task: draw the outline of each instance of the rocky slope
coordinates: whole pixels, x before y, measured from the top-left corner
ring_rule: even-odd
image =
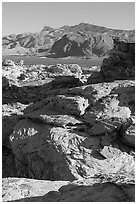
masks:
[[[108,82],[116,80],[131,79],[135,79],[135,43],[129,43],[122,40],[117,39],[116,38],[114,42],[114,46],[111,50],[109,54],[110,56],[104,59],[100,69],[99,72],[95,70],[93,74],[88,78],[88,83],[94,83],[103,81]]]
[[[45,56],[56,57],[77,56],[84,56],[82,55],[90,56],[95,55],[100,56],[108,54],[109,50],[113,48],[113,40],[116,36],[129,42],[135,42],[135,31],[133,30],[129,31],[119,30],[112,29],[85,23],[80,23],[79,25],[71,26],[64,26],[60,28],[56,29],[51,28],[46,25],[40,32],[36,33],[26,33],[15,35],[3,36],[2,41],[3,51],[3,55],[32,55]]]
[[[94,67],[90,71],[90,77],[85,75],[82,67],[73,64],[69,65],[63,65],[59,64],[55,66],[35,65],[27,68],[23,63],[17,64],[11,61],[3,61],[3,138],[2,142],[3,146],[3,201],[32,202],[93,202],[133,202],[135,194],[134,176],[135,172],[135,99],[135,83],[134,79],[129,77],[120,79],[114,78],[114,71],[112,72],[112,80],[104,81],[108,76],[106,68],[102,67],[100,71]],[[127,59],[131,61],[132,66],[128,66],[131,73],[133,69],[132,59],[128,57],[128,51],[126,47]],[[95,72],[102,77],[96,78],[91,78]],[[122,65],[118,67],[124,72]],[[117,77],[117,68],[115,72]]]

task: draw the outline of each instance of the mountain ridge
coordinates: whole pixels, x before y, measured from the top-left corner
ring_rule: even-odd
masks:
[[[83,24],[87,25],[85,24],[89,25],[96,26],[104,28],[111,30],[124,31],[135,31],[135,29],[122,29],[112,28],[100,25],[87,23],[83,22],[81,22],[78,24],[70,26],[72,25],[65,25],[55,28],[52,27],[48,25],[45,25],[41,30],[41,32],[44,28],[45,27],[50,28],[54,30],[61,29],[65,27],[71,27],[78,26],[82,24],[85,25]],[[19,33],[3,34],[2,37],[2,38],[5,37],[12,35],[15,35],[27,33],[29,34],[29,33],[33,34],[32,33],[34,34],[38,32],[39,31],[36,32],[26,31],[22,33],[21,32]]]
[[[59,44],[60,49],[64,50],[69,47],[70,52],[66,51],[61,53],[63,54],[59,57],[70,56],[74,56],[69,54],[77,52],[80,53],[80,57],[82,55],[86,55],[86,51],[82,49],[89,49],[87,53],[93,54],[100,55],[104,55],[108,53],[111,48],[113,48],[113,45],[109,46],[108,45],[110,41],[117,37],[127,41],[128,42],[133,42],[134,44],[135,38],[135,30],[124,30],[112,29],[87,23],[80,23],[80,24],[72,26],[65,25],[59,28],[55,29],[47,25],[43,27],[43,29],[38,32],[32,33],[33,32],[28,32],[17,34],[13,34],[2,37],[3,55],[10,51],[12,55],[12,49],[14,49],[14,54],[16,54],[16,45],[20,46],[22,48],[20,49],[25,48],[26,49],[26,55],[41,55],[41,53],[46,56],[51,55],[55,57],[58,56],[58,53],[50,52],[53,50],[54,52],[53,45],[55,48],[55,45],[58,41],[62,43],[64,36],[68,37],[65,39],[67,39],[65,44],[63,43],[64,48],[60,45]],[[100,46],[95,48],[95,42],[99,40],[100,38]],[[87,44],[87,47],[81,47],[82,43]],[[93,46],[98,52],[94,53],[93,52]],[[75,45],[77,48],[76,52],[75,50]],[[24,53],[19,53],[24,55],[25,53],[23,52]],[[88,45],[87,41],[90,41]],[[98,49],[103,49],[101,50],[98,51]],[[58,40],[63,39],[60,41]],[[105,48],[107,47],[108,49]]]

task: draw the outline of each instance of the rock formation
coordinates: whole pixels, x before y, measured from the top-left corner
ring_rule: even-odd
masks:
[[[129,43],[124,41],[118,40],[120,39],[115,39],[114,42],[114,47],[109,53],[109,57],[105,58],[102,63],[101,68],[99,71],[95,71],[89,78],[88,81],[89,85],[91,83],[97,83],[103,81],[107,82],[117,80],[135,79],[135,43]]]
[[[109,81],[123,79],[134,79],[135,77],[135,43],[129,43],[121,41],[117,41],[116,40],[114,49],[112,50],[109,58],[104,59],[101,69],[101,73],[105,81]]]
[[[118,182],[115,180],[111,182],[111,178],[108,182],[104,182],[102,181],[106,178],[102,176],[102,177],[87,179],[88,180],[70,182],[66,181],[46,181],[40,180],[26,179],[20,178],[22,179],[13,178],[3,179],[4,188],[3,193],[4,191],[3,201],[9,201],[13,200],[17,202],[110,202],[108,201],[115,202],[133,202],[134,200],[134,183],[128,184],[128,181],[124,181],[126,182],[122,185]],[[10,194],[6,191],[9,190],[9,185],[10,187]],[[120,180],[123,180],[122,176]]]
[[[97,71],[102,77],[99,82],[90,83],[90,77],[87,83],[84,79],[84,74],[82,68],[77,65],[63,65],[59,64],[55,66],[36,65],[30,67],[26,67],[22,63],[18,65],[13,62],[9,61],[3,63],[3,201],[34,202],[42,201],[47,202],[129,202],[134,202],[134,185],[135,163],[134,153],[135,151],[135,133],[134,129],[135,125],[135,99],[134,95],[135,81],[127,76],[126,74],[124,80],[115,80],[112,76],[113,81],[105,82],[102,80],[108,76],[106,72],[102,72],[103,68]],[[123,70],[122,64],[119,69]],[[132,73],[132,66],[129,67]],[[94,73],[97,68],[93,68]],[[129,52],[126,46],[126,51]]]

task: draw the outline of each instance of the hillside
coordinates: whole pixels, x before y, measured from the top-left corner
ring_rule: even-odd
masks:
[[[133,30],[125,31],[127,30],[120,30],[112,29],[90,24],[84,23],[80,23],[79,25],[71,26],[64,26],[60,28],[56,29],[46,26],[38,33],[25,33],[3,36],[2,41],[2,49],[3,47],[2,54],[5,55],[29,55],[46,56],[55,57],[78,56],[93,56],[91,55],[103,56],[109,53],[109,52],[113,47],[115,38],[119,38],[125,41],[130,42],[135,42],[135,31]]]

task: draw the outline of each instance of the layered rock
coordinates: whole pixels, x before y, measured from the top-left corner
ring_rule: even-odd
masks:
[[[23,63],[15,64],[14,62],[10,61],[9,62],[5,63],[4,61],[3,66],[4,64],[2,73],[3,75],[2,81],[3,91],[3,104],[8,103],[9,99],[12,103],[17,101],[23,103],[27,103],[41,99],[47,95],[45,91],[46,90],[50,92],[50,90],[68,87],[71,87],[80,86],[84,84],[84,82],[82,78],[82,71],[81,67],[76,64],[61,64],[45,66],[46,65],[36,65],[28,67],[21,65]]]
[[[16,166],[18,171],[18,176],[32,178],[56,180],[72,180],[82,178],[86,178],[100,174],[104,174],[108,175],[113,173],[117,173],[123,171],[130,177],[130,173],[132,175],[134,171],[134,160],[131,156],[126,153],[122,153],[119,149],[120,148],[117,142],[113,142],[116,140],[116,135],[112,134],[106,134],[99,137],[93,137],[89,134],[84,131],[85,127],[74,126],[74,127],[70,129],[59,127],[53,127],[50,125],[40,124],[28,119],[26,120],[21,120],[15,127],[10,137],[10,142],[15,155],[16,162]],[[125,158],[129,162],[124,163]],[[37,118],[33,120],[37,122]]]
[[[65,180],[70,179],[87,178],[96,174],[106,172],[106,174],[113,173],[117,173],[122,167],[127,173],[128,169],[127,164],[123,167],[123,161],[125,156],[131,167],[133,163],[132,156],[126,154],[130,152],[130,148],[125,149],[127,153],[122,154],[121,143],[119,146],[119,138],[122,143],[126,143],[124,138],[127,133],[128,127],[133,124],[132,117],[133,113],[130,101],[125,104],[122,104],[123,97],[121,95],[120,99],[118,93],[122,92],[124,97],[126,91],[132,95],[132,89],[134,86],[134,81],[117,81],[117,82],[102,84],[96,84],[74,88],[59,91],[63,94],[49,97],[42,101],[28,107],[24,111],[24,119],[19,121],[14,127],[13,132],[10,136],[10,143],[16,157],[17,167],[19,175],[22,175],[24,171],[26,177],[49,179],[57,179],[59,178]],[[118,161],[119,166],[114,168],[114,167]],[[127,128],[123,129],[123,125],[125,123]],[[131,140],[125,144],[131,145]],[[135,98],[129,97],[133,102]],[[68,170],[68,173],[62,173]],[[129,170],[133,171],[134,167]],[[132,141],[132,147],[134,142]],[[38,166],[37,161],[39,164],[39,169]]]
[[[101,201],[108,202],[134,201],[134,185],[135,163],[134,155],[135,139],[135,133],[134,129],[135,125],[134,119],[135,113],[135,99],[134,95],[135,89],[135,84],[134,80],[119,80],[112,82],[106,82],[82,85],[86,82],[81,81],[82,72],[80,67],[76,65],[38,66],[19,68],[19,74],[14,75],[19,65],[8,65],[4,67],[3,90],[4,101],[3,110],[3,177],[24,177],[20,179],[14,178],[4,179],[3,197],[3,201],[30,201],[59,202],[63,201],[74,202],[78,201],[81,202],[97,202]],[[41,181],[24,179],[26,178],[42,180]],[[8,188],[10,183],[10,193]],[[17,186],[15,189],[14,182]]]

